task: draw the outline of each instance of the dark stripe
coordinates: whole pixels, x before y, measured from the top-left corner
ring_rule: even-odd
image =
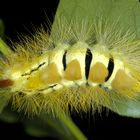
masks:
[[[108,75],[105,79],[105,81],[108,81],[111,76],[113,72],[114,66],[114,61],[113,57],[110,57],[108,65],[108,69],[107,67],[108,71]]]
[[[58,85],[56,84],[50,86],[47,88],[52,88]]]
[[[92,59],[92,54],[90,50],[90,49],[87,48],[85,59],[85,75],[87,80],[89,75],[90,66]]]
[[[64,71],[66,68],[66,57],[67,51],[65,51],[65,52],[62,59],[63,67]]]
[[[32,74],[32,72],[36,71],[41,67],[44,65],[45,65],[46,62],[44,62],[40,64],[39,63],[38,67],[35,68],[30,71],[30,72],[22,74],[21,76],[24,76]]]

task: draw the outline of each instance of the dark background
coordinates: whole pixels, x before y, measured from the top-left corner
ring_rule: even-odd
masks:
[[[13,1],[5,1],[2,3],[0,3],[0,18],[4,20],[5,26],[6,40],[10,38],[10,39],[14,41],[18,40],[18,34],[29,34],[34,32],[32,25],[34,25],[34,27],[40,27],[40,24],[45,22],[46,18],[46,14],[51,22],[53,19],[59,1],[57,0],[48,0],[44,1],[40,0],[36,1],[30,1],[28,0],[28,2],[20,0],[17,2]],[[104,111],[100,114],[95,114],[94,117],[91,115],[83,113],[82,118],[77,114],[72,114],[73,119],[75,122],[83,132],[89,139],[90,140],[95,139],[93,140],[104,139],[112,139],[116,138],[121,139],[125,139],[128,137],[132,139],[140,139],[140,119],[136,119],[124,117],[118,115],[110,111],[108,115],[107,116],[105,111]],[[16,124],[10,124],[2,122],[0,122],[0,134],[1,138],[5,139],[9,137],[10,135],[10,139],[31,139],[40,140],[44,138],[37,138],[26,135],[26,134],[22,125],[18,123]]]

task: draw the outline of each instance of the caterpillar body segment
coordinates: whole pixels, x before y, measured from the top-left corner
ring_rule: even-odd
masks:
[[[112,96],[115,96],[117,101],[122,98],[136,99],[140,89],[140,55],[139,57],[140,51],[139,47],[140,45],[140,41],[135,39],[135,35],[129,31],[125,33],[119,29],[117,27],[115,23],[109,23],[109,28],[107,25],[108,21],[102,23],[102,21],[91,24],[86,20],[83,20],[80,25],[76,22],[67,23],[61,19],[62,20],[58,25],[58,30],[55,35],[48,36],[43,30],[35,36],[33,40],[30,39],[21,44],[17,44],[13,51],[11,51],[10,55],[6,55],[5,58],[1,58],[0,69],[0,87],[2,91],[5,90],[6,92],[5,96],[10,96],[13,107],[19,111],[22,110],[29,114],[37,114],[44,110],[48,112],[54,112],[54,110],[62,110],[67,113],[70,107],[78,112],[81,110],[88,111],[92,106],[93,109],[100,109],[100,105],[109,106],[113,105]],[[4,93],[0,95],[4,97]]]

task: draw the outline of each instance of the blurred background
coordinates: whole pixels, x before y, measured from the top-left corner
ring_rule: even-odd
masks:
[[[41,26],[41,24],[45,25],[46,19],[46,15],[50,21],[53,22],[53,18],[55,14],[57,6],[58,6],[59,0],[50,0],[44,1],[46,0],[30,1],[28,0],[27,2],[22,0],[18,1],[17,2],[13,0],[11,1],[4,0],[0,5],[0,19],[2,19],[4,23],[5,27],[5,37],[6,42],[10,44],[10,43],[9,39],[13,41],[18,41],[18,34],[24,34],[29,35],[34,33],[34,31],[33,27],[37,28]],[[104,110],[101,114],[96,113],[93,115],[91,110],[87,113],[82,112],[79,116],[79,114],[73,113],[72,116],[73,120],[80,129],[88,138],[90,140],[95,139],[93,140],[104,139],[111,139],[116,138],[120,139],[130,137],[134,139],[138,137],[140,137],[139,132],[140,134],[140,119],[136,119],[125,117],[120,116],[115,113],[108,111],[106,113],[106,109],[102,109]],[[45,138],[38,138],[30,136],[25,133],[23,125],[20,123],[8,123],[1,121],[0,122],[0,128],[1,136],[5,139],[9,137],[9,135],[11,139],[28,139],[41,140]],[[19,119],[22,119],[23,116],[19,115]],[[54,140],[51,138],[47,138],[47,140]]]

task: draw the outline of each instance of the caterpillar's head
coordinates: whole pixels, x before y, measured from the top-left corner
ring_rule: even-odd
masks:
[[[4,80],[0,80],[0,88],[6,88],[12,86],[14,83],[15,82],[9,79],[2,79]]]

